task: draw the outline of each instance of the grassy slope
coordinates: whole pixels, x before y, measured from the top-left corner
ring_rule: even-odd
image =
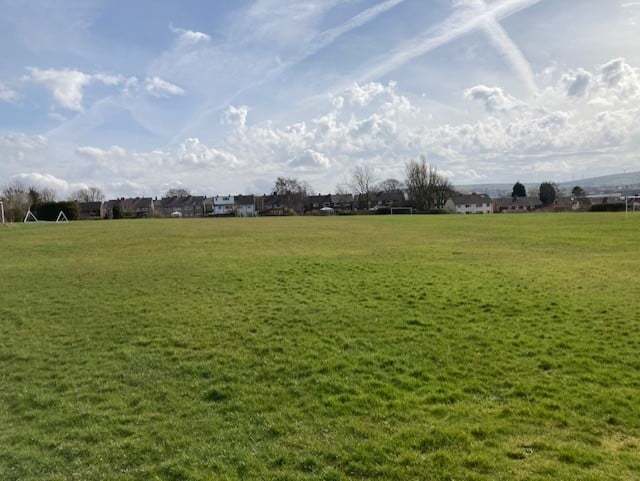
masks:
[[[427,217],[105,222],[13,227],[0,232],[0,480],[60,480],[376,479],[393,480],[607,480],[636,479],[640,466],[640,218],[598,214],[470,217]]]

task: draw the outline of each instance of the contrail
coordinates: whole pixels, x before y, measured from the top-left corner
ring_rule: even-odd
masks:
[[[387,0],[377,5],[369,8],[355,16],[345,23],[335,28],[326,31],[318,35],[315,40],[305,52],[297,59],[290,63],[297,63],[315,54],[326,47],[345,34],[368,23],[380,15],[406,1],[407,0]]]
[[[489,24],[508,17],[520,11],[528,8],[541,2],[543,0],[503,0],[490,6],[480,14],[476,12],[457,12],[442,23],[409,42],[394,50],[391,54],[382,59],[360,77],[361,83],[377,79],[399,68],[412,60],[465,35],[477,29],[482,28]],[[511,54],[515,55],[512,48]]]
[[[273,69],[262,79],[236,93],[231,100],[247,90],[257,87],[278,76],[287,70],[299,64],[328,47],[341,37],[351,31],[363,26],[373,20],[380,15],[388,11],[407,0],[387,0],[377,5],[369,8],[356,15],[340,26],[322,32],[316,36],[303,52]]]
[[[202,113],[198,115],[198,119],[185,128],[180,133],[172,142],[184,135],[185,131],[189,129],[195,124],[197,124],[210,113],[217,111],[227,106],[244,93],[252,89],[260,86],[277,77],[287,70],[299,64],[328,47],[341,37],[354,30],[365,25],[384,13],[405,2],[407,0],[386,0],[381,3],[372,7],[366,9],[353,17],[346,22],[334,28],[326,30],[317,35],[304,51],[270,71],[261,79],[241,89],[219,105],[215,107],[206,107]]]
[[[488,35],[490,39],[502,52],[510,63],[517,74],[521,77],[527,88],[532,93],[536,93],[538,89],[535,79],[535,76],[530,64],[525,57],[523,53],[496,19],[494,18],[485,22],[483,28]],[[477,0],[478,7],[484,10],[489,9],[484,0]]]

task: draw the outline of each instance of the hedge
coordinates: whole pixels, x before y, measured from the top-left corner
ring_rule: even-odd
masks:
[[[39,204],[31,210],[38,220],[43,221],[56,221],[61,211],[64,213],[69,221],[78,219],[78,206],[76,202],[67,201],[69,202],[48,202]]]

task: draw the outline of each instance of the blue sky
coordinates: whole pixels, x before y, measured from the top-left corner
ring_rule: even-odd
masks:
[[[112,195],[158,195],[170,187],[183,186],[204,194],[266,192],[279,174],[307,179],[316,190],[326,192],[345,182],[355,165],[371,164],[379,178],[402,177],[405,161],[424,154],[456,183],[567,180],[640,168],[640,2],[625,0],[325,0],[111,1],[89,0],[0,0],[0,56],[0,184],[16,179],[55,188],[62,197],[82,185],[98,185]]]

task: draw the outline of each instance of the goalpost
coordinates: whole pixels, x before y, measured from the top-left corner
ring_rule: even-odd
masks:
[[[69,221],[65,213],[61,210],[57,218],[56,223],[69,223]]]
[[[41,223],[37,217],[33,213],[33,212],[29,209],[22,223]],[[54,223],[57,224],[66,223],[70,223],[70,222],[64,211],[61,210],[58,215]],[[53,221],[41,221],[46,223],[50,223]]]
[[[29,209],[22,223],[40,223],[36,216],[32,213],[31,209]],[[0,226],[5,226],[7,225],[4,207],[4,202],[0,200]],[[71,223],[64,212],[61,209],[55,222],[56,224],[63,223]]]
[[[630,210],[630,206],[632,212],[640,211],[640,195],[635,195],[637,196],[628,196],[625,198],[625,202],[626,212],[628,214]],[[631,202],[631,207],[630,205]]]
[[[413,208],[409,207],[391,207],[390,211],[391,215],[399,214],[412,215],[414,214]]]
[[[35,215],[32,213],[31,209],[29,209],[23,221],[23,223],[29,223],[33,222],[37,223],[39,222]]]

